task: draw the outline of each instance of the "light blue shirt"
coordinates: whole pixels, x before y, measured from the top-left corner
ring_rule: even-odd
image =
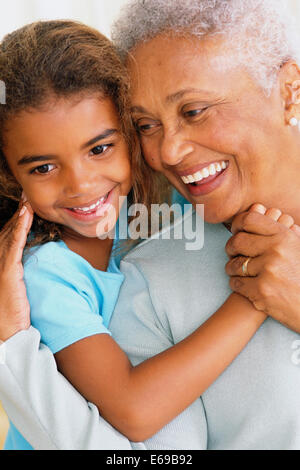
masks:
[[[41,341],[50,348],[53,354],[82,339],[97,334],[110,334],[108,327],[124,278],[119,269],[117,256],[112,256],[106,272],[95,269],[83,258],[70,250],[63,241],[53,242],[31,249],[24,264],[24,275],[31,312],[31,324],[41,332]],[[19,432],[11,422],[5,445],[5,450],[34,450]]]

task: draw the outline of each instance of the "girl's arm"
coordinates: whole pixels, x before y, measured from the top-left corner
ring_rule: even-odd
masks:
[[[220,375],[242,350],[266,318],[265,314],[256,310],[248,300],[237,294],[232,294],[217,312],[190,336],[176,345],[133,368],[125,353],[109,335],[95,335],[79,341],[62,350],[55,355],[59,370],[87,400],[93,402],[98,408],[102,416],[132,441],[143,441],[150,437],[198,398]]]

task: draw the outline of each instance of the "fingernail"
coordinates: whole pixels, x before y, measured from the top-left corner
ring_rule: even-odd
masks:
[[[27,208],[25,205],[24,205],[20,211],[19,216],[20,217],[26,212]]]
[[[255,204],[255,206],[253,206],[255,211],[264,215],[266,212],[266,208],[261,204]]]
[[[27,200],[27,197],[24,191],[23,192],[21,196],[21,200],[24,202],[28,201]]]

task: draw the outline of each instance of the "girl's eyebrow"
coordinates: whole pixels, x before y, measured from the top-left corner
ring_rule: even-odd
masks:
[[[81,149],[83,149],[92,145],[100,140],[102,140],[114,134],[119,133],[119,130],[117,129],[107,129],[102,133],[90,140],[81,147]]]
[[[36,156],[25,156],[20,159],[17,164],[23,166],[21,165],[25,165],[37,162],[42,162],[56,159],[56,155],[38,155]],[[108,129],[103,132],[92,139],[90,140],[86,143],[82,145],[81,149],[85,149],[85,148],[90,146],[97,142],[117,133],[119,133],[119,129]]]
[[[25,165],[36,162],[41,162],[45,161],[54,160],[56,157],[53,155],[44,155],[40,156],[25,156],[20,159],[17,164],[20,165]]]

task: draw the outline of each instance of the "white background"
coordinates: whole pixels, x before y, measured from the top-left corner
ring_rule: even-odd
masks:
[[[85,23],[97,28],[104,34],[109,35],[111,22],[117,16],[121,6],[125,4],[127,0],[0,0],[0,38],[2,39],[4,35],[26,24],[37,20],[58,19],[74,19]]]
[[[41,19],[73,19],[81,21],[99,29],[104,34],[109,35],[111,23],[118,14],[122,5],[126,4],[128,0],[0,0],[0,40],[6,34],[23,25]],[[300,0],[281,0],[290,4],[294,14],[299,18],[299,28],[300,26]]]

